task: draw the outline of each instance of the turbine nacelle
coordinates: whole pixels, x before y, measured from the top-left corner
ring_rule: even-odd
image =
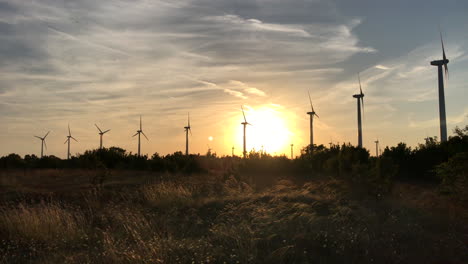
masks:
[[[136,131],[136,135],[135,133],[132,137],[134,137],[140,134],[141,134],[149,141],[148,137],[146,136],[142,129],[142,119],[140,114],[140,125],[139,130]]]
[[[320,117],[314,112],[307,112],[307,114],[311,116],[311,117],[316,116],[318,118]]]
[[[72,139],[76,141],[77,142],[78,142],[77,139],[74,138],[71,133],[70,127],[68,124],[68,129],[69,135],[65,137],[67,137],[67,139],[64,143],[64,144],[70,141],[70,139]]]
[[[190,116],[188,113],[188,119],[187,126],[184,127],[184,131],[188,132],[189,131],[191,135],[191,129],[190,120]]]
[[[433,66],[441,66],[445,65],[449,63],[449,60],[447,59],[443,60],[438,60],[432,61],[429,63]]]
[[[109,129],[105,131],[103,131],[95,124],[96,127],[99,131],[99,135],[103,135],[111,130]]]
[[[47,132],[45,136],[44,137],[34,136],[35,137],[43,141],[44,141],[50,132],[51,131]]]

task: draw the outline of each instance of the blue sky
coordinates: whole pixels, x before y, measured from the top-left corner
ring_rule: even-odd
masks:
[[[0,1],[0,124],[0,155],[14,152],[19,154],[36,153],[40,150],[40,141],[33,137],[50,131],[47,154],[66,157],[65,139],[68,123],[79,142],[71,144],[73,154],[95,147],[100,143],[94,123],[105,129],[112,129],[105,137],[103,144],[120,146],[130,151],[136,152],[136,141],[132,136],[137,128],[139,115],[143,116],[143,128],[151,141],[143,143],[143,152],[165,154],[184,149],[184,131],[187,112],[191,112],[193,132],[192,153],[205,153],[208,146],[220,154],[230,154],[232,145],[241,150],[241,104],[246,106],[247,116],[257,121],[249,130],[248,149],[263,146],[275,154],[287,153],[291,142],[299,149],[308,143],[307,89],[311,94],[315,109],[321,118],[315,121],[315,142],[326,145],[329,141],[357,143],[356,102],[351,96],[358,91],[357,73],[360,72],[365,97],[364,132],[364,146],[373,151],[373,141],[378,138],[383,146],[396,144],[402,141],[414,146],[426,136],[438,136],[437,71],[428,62],[441,58],[439,25],[444,37],[450,75],[445,92],[449,135],[454,127],[467,125],[468,27],[468,1],[383,1],[261,0],[99,1],[82,0]]]

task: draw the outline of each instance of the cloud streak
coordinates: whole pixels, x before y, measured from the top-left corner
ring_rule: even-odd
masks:
[[[200,134],[217,131],[216,124],[225,127],[226,113],[235,118],[240,104],[262,105],[281,104],[285,111],[300,112],[308,108],[308,101],[304,99],[304,93],[309,88],[324,118],[324,129],[336,128],[345,122],[336,116],[350,111],[347,107],[355,102],[349,95],[356,91],[355,68],[351,70],[345,64],[359,56],[381,56],[382,50],[367,43],[356,31],[367,22],[364,15],[343,16],[336,3],[329,1],[292,0],[287,2],[278,0],[240,1],[223,0],[139,1],[25,1],[5,0],[0,6],[0,107],[2,114],[0,122],[9,124],[0,137],[5,139],[18,127],[27,131],[40,127],[60,132],[69,121],[80,127],[100,121],[111,127],[120,127],[122,131],[114,130],[115,144],[128,141],[126,130],[133,130],[134,119],[143,114],[154,129],[154,137],[165,137],[167,142],[179,142],[178,134],[163,132],[174,131],[180,115],[181,123],[189,110],[195,118],[199,114]],[[426,61],[434,54],[439,54],[437,45],[418,47],[408,54],[400,54],[396,60],[386,58],[370,63],[362,73],[363,84],[370,109],[379,105],[388,110],[383,116],[390,119],[401,112],[395,103],[410,102],[423,103],[435,99],[436,93],[426,88],[435,79]],[[466,57],[466,46],[452,44],[447,40],[452,65]],[[0,139],[6,152],[16,151],[16,144],[29,139],[29,132],[12,141]],[[165,153],[177,150],[179,146],[174,143],[155,142],[150,149]],[[82,140],[76,151],[81,151],[93,145],[93,141]],[[52,153],[63,156],[60,148],[51,146]],[[455,69],[453,86],[461,87]],[[291,113],[297,123],[302,123],[304,117]],[[205,145],[202,141],[195,149],[204,150]],[[86,129],[77,128],[77,133],[88,133]],[[31,152],[27,146],[17,152]],[[124,147],[132,147],[130,143],[122,143]]]

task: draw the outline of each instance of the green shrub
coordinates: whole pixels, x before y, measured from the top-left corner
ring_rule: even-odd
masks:
[[[464,201],[468,200],[468,155],[468,152],[458,153],[447,161],[437,166],[435,170],[436,174],[441,180],[441,191],[445,193],[452,194],[459,199]]]

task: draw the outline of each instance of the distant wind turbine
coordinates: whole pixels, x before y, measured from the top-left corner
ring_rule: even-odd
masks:
[[[357,99],[357,105],[358,125],[358,146],[362,148],[362,130],[361,111],[361,101],[362,103],[362,110],[364,113],[364,99],[363,101],[364,96],[361,85],[359,73],[358,74],[358,79],[359,83],[360,93],[358,94],[353,95],[353,97]]]
[[[74,141],[78,142],[71,134],[70,126],[68,124],[68,129],[69,133],[67,137],[67,139],[64,143],[64,144],[68,143],[67,158],[68,159],[70,159],[71,156],[70,151],[70,143],[71,139],[76,140]]]
[[[41,160],[43,157],[43,153],[44,145],[47,150],[47,146],[45,140],[48,135],[50,132],[51,131],[47,132],[45,136],[44,137],[34,136],[37,138],[41,140]]]
[[[318,119],[319,117],[316,113],[313,107],[312,101],[310,96],[310,92],[308,91],[309,100],[311,108],[311,112],[307,112],[307,113],[310,117],[310,149],[313,150],[314,144],[313,124],[313,120],[314,116],[317,116]]]
[[[376,145],[376,157],[379,157],[379,147],[378,149],[379,144],[379,140],[378,139],[375,141],[374,142]]]
[[[190,116],[188,113],[188,122],[187,126],[184,127],[186,135],[186,155],[189,155],[189,139],[188,135],[189,131],[191,136],[192,135],[190,123]]]
[[[442,65],[444,68],[444,72],[448,81],[448,74],[449,74],[447,65],[449,61],[446,57],[443,40],[442,38],[442,34],[440,31],[440,35],[442,50],[442,60],[431,61],[430,64],[438,67],[438,78],[439,106],[440,128],[440,132],[441,142],[447,141],[447,137],[446,116],[445,106],[444,85],[444,78],[442,70]]]
[[[294,156],[293,155],[293,150],[294,144],[289,145],[291,146],[291,158],[292,160]]]
[[[243,112],[244,122],[240,123],[243,125],[243,156],[245,159],[247,155],[246,144],[246,126],[251,124],[247,122],[243,107],[244,106],[241,106],[242,114]]]
[[[96,123],[95,125],[99,131],[100,139],[100,149],[104,148],[103,147],[103,135],[111,130],[109,129],[105,131],[102,131],[97,125]]]
[[[236,147],[232,146],[232,157],[234,157],[234,152],[235,148]]]
[[[149,140],[145,134],[144,133],[142,129],[142,119],[140,114],[140,125],[139,130],[137,130],[136,134],[133,135],[133,137],[137,136],[138,134],[138,157],[140,157],[141,149],[141,135],[142,133],[144,137],[149,141]]]

